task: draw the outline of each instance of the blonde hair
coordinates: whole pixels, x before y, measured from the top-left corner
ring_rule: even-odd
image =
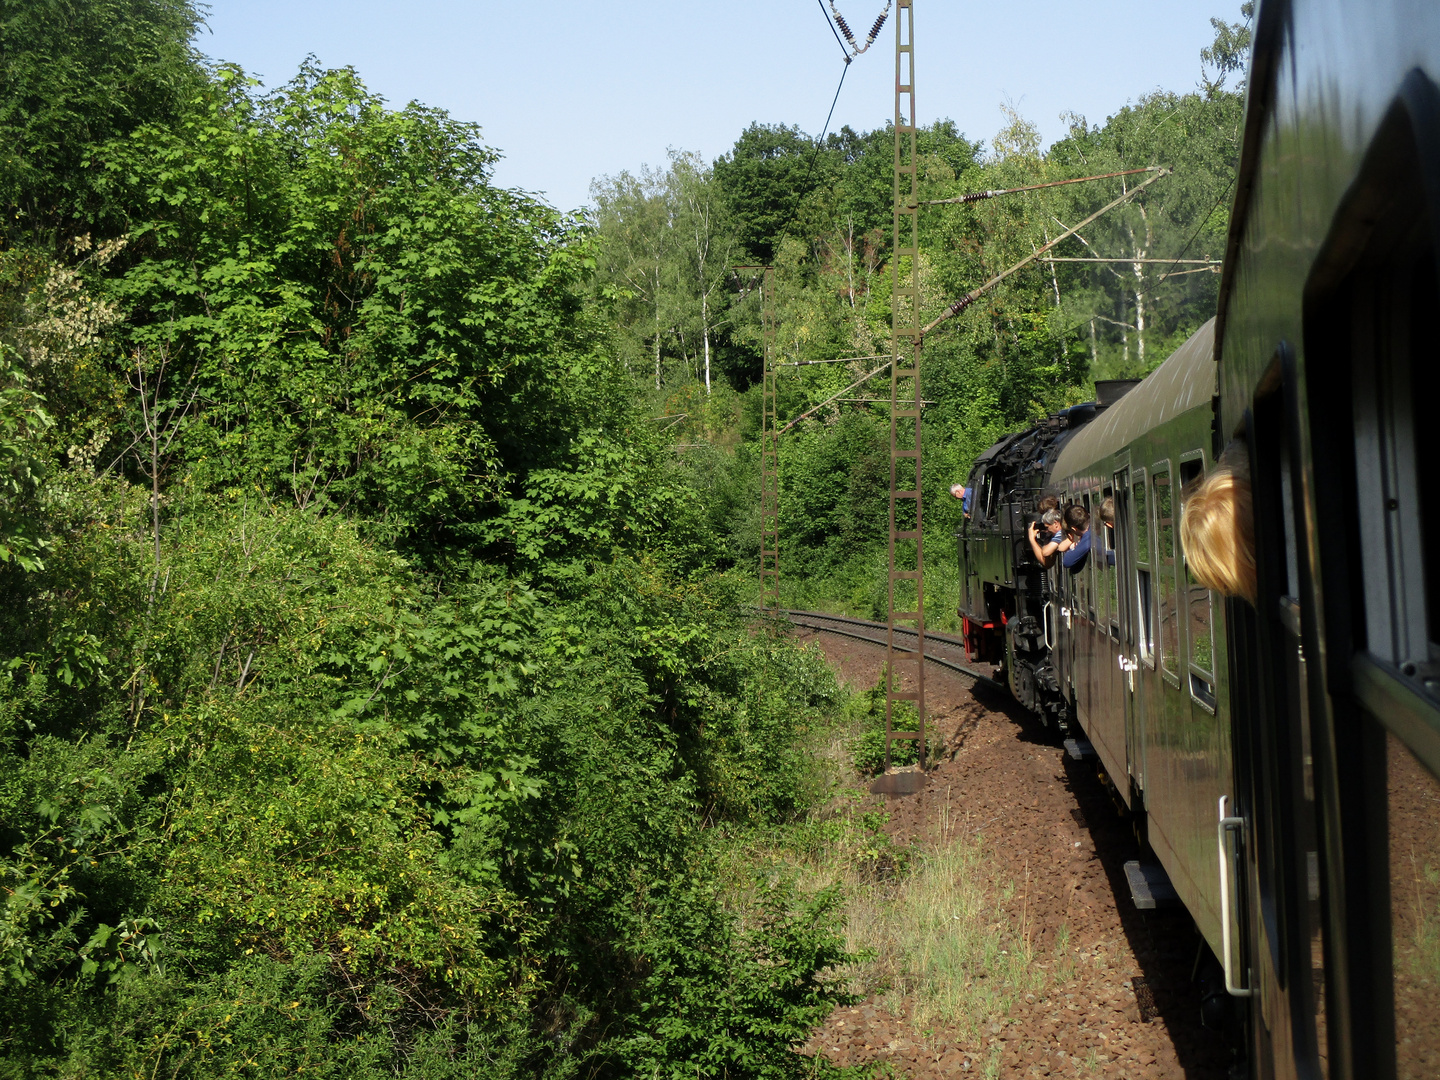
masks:
[[[1225,595],[1240,597],[1254,604],[1257,592],[1252,493],[1245,443],[1237,442],[1230,445],[1215,468],[1184,501],[1180,531],[1186,561],[1196,581]]]

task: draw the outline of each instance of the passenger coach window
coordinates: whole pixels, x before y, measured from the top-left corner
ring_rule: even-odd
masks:
[[[1212,598],[1209,590],[1195,580],[1182,550],[1181,556],[1185,564],[1184,580],[1188,603],[1188,627],[1190,646],[1190,686],[1192,694],[1208,709],[1215,709],[1214,684]],[[1204,458],[1199,457],[1182,462],[1180,467],[1182,500],[1198,485],[1203,475]]]
[[[1132,511],[1136,534],[1135,557],[1137,568],[1137,596],[1138,618],[1137,639],[1142,660],[1152,668],[1155,664],[1153,648],[1153,624],[1150,565],[1152,560],[1150,545],[1151,531],[1145,474],[1142,469],[1133,485],[1133,507]]]
[[[1152,480],[1154,495],[1158,549],[1156,570],[1157,574],[1161,661],[1164,672],[1178,683],[1179,676],[1179,655],[1178,616],[1175,593],[1175,559],[1173,505],[1169,464],[1164,464],[1156,467]]]
[[[1440,982],[1440,831],[1436,827],[1440,790],[1435,771],[1440,768],[1440,571],[1427,522],[1440,491],[1434,459],[1434,403],[1440,384],[1433,315],[1440,303],[1433,248],[1396,252],[1360,271],[1354,284],[1352,386],[1356,487],[1364,630],[1356,672],[1362,707],[1390,730],[1386,735],[1385,823],[1388,834],[1387,860],[1397,1078],[1409,1080],[1436,1076],[1440,1063],[1440,1029],[1435,1022],[1434,989]],[[1397,235],[1427,238],[1430,223],[1416,214]]]
[[[1120,641],[1118,583],[1118,564],[1115,552],[1116,545],[1113,529],[1107,528],[1097,511],[1097,519],[1093,524],[1092,539],[1100,544],[1100,551],[1096,554],[1099,561],[1098,570],[1104,573],[1108,581],[1110,635],[1114,641]],[[1102,508],[1105,500],[1110,500],[1113,507],[1113,490],[1108,488],[1103,491]]]
[[[1097,592],[1097,584],[1095,576],[1095,558],[1087,557],[1080,573],[1086,580],[1087,601],[1089,618],[1093,627],[1097,627],[1103,633],[1103,604],[1101,596]],[[1092,497],[1088,493],[1082,496],[1082,504],[1093,521]],[[1097,608],[1102,609],[1097,620]]]

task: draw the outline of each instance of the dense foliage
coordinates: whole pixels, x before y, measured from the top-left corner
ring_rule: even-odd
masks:
[[[193,9],[120,0],[106,8],[16,9],[4,26],[5,246],[0,255],[0,587],[4,644],[0,709],[0,1075],[790,1076],[802,1066],[792,1050],[842,993],[826,973],[845,956],[832,894],[807,895],[778,880],[732,893],[720,880],[708,825],[773,825],[803,813],[817,795],[807,740],[838,691],[817,656],[752,633],[734,582],[714,573],[712,525],[696,482],[638,408],[609,323],[589,292],[598,249],[586,224],[489,182],[494,155],[473,127],[421,106],[390,110],[350,72],[306,68],[287,86],[265,93],[231,67],[202,68],[188,48]]]

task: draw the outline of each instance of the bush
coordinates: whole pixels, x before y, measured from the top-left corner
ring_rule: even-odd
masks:
[[[874,776],[886,771],[885,711],[886,703],[885,678],[884,673],[875,686],[852,699],[848,710],[854,733],[846,747],[855,768],[862,776]],[[912,703],[901,701],[891,704],[891,730],[914,730],[918,722],[918,715]],[[918,760],[918,740],[900,740],[891,744],[890,763],[894,768],[914,765]]]

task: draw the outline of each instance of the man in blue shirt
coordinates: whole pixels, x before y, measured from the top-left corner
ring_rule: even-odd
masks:
[[[1063,553],[1061,560],[1063,567],[1076,572],[1083,567],[1090,550],[1091,533],[1088,527],[1077,542],[1068,550]]]
[[[1082,505],[1073,503],[1065,509],[1064,518],[1068,537],[1072,539],[1072,545],[1063,553],[1061,561],[1063,567],[1076,573],[1084,566],[1089,553],[1091,540],[1089,514]]]
[[[962,500],[962,512],[966,518],[970,517],[972,500],[974,492],[974,487],[967,488],[963,485],[959,483],[951,484],[950,491],[953,496]]]

